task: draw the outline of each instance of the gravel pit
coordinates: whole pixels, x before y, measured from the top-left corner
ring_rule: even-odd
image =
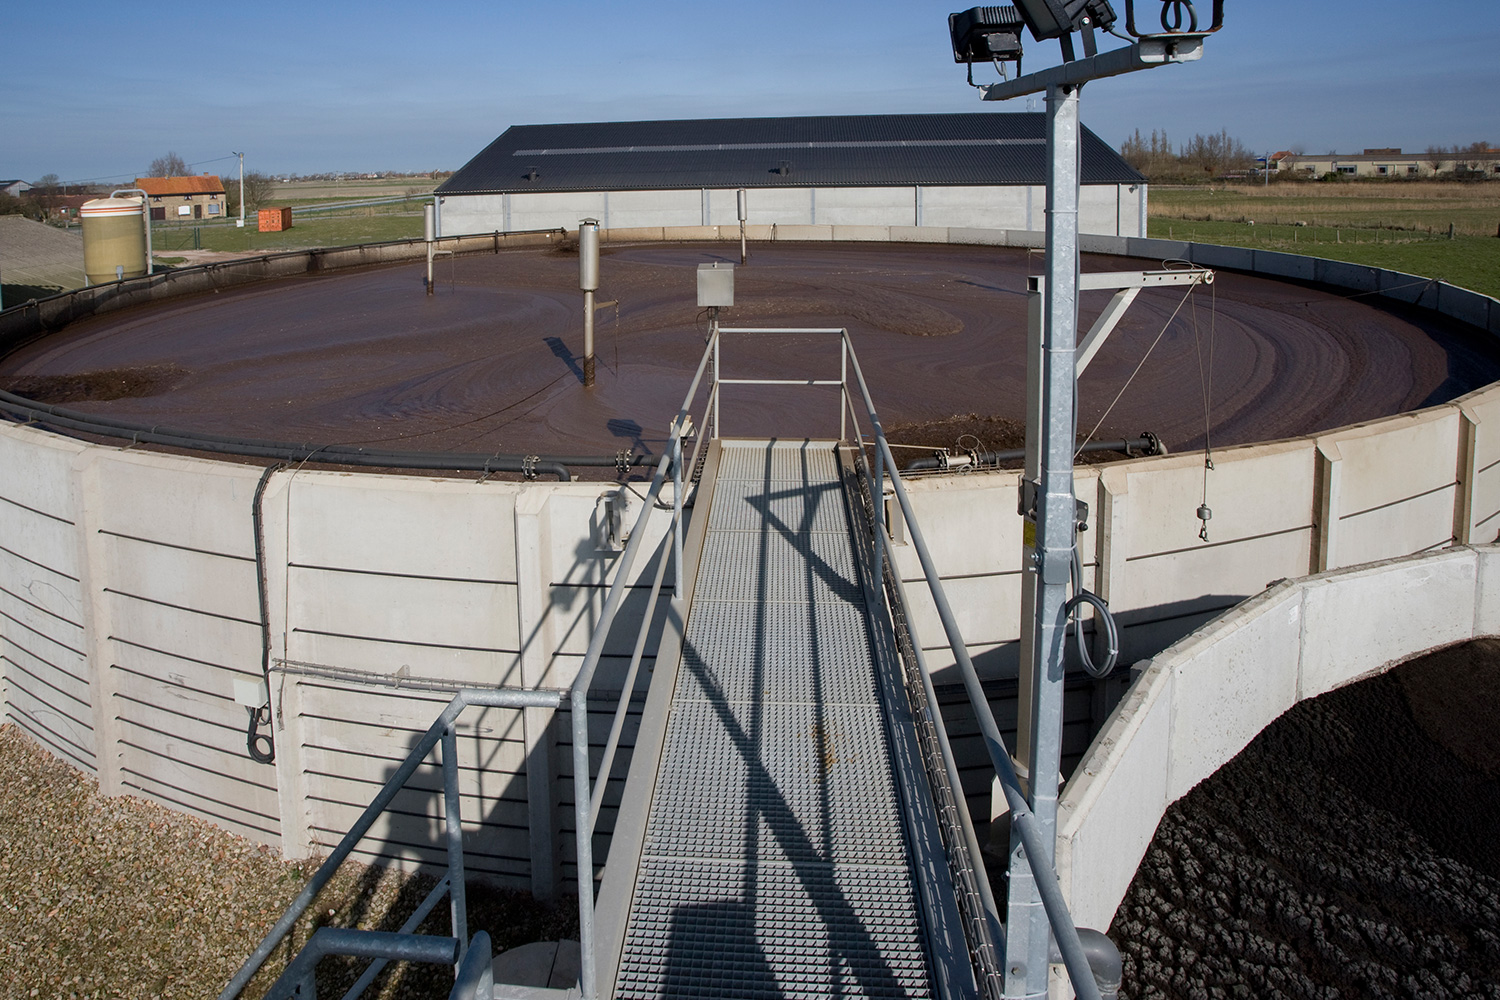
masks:
[[[1500,640],[1482,639],[1420,657],[1381,675],[1295,706],[1263,732],[1235,759],[1168,809],[1109,932],[1125,956],[1125,998],[1348,1000],[1375,998],[1500,998],[1500,721]]]
[[[287,863],[274,851],[192,817],[131,796],[101,797],[95,780],[43,751],[13,724],[0,725],[0,993],[0,998],[129,998],[133,1000],[200,1000],[215,997],[318,867],[318,861]],[[291,936],[295,946],[279,948],[243,995],[261,997],[296,949],[321,925],[395,931],[436,882],[434,878],[348,862],[315,902]],[[470,931],[488,930],[498,951],[533,941],[577,937],[576,901],[545,907],[525,893],[469,884]],[[452,984],[451,970],[393,964],[366,996],[386,998],[446,997]],[[341,997],[363,968],[330,958],[319,965],[320,997]],[[448,934],[447,904],[441,904],[421,929],[424,933]]]

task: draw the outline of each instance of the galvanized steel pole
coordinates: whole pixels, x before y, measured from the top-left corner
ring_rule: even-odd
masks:
[[[584,292],[584,336],[583,383],[587,388],[595,385],[594,312],[594,294],[599,282],[599,223],[591,218],[580,221],[579,234],[580,274],[580,287]]]
[[[1079,87],[1053,85],[1047,91],[1048,149],[1046,255],[1048,272],[1039,377],[1031,380],[1040,392],[1040,433],[1036,448],[1035,502],[1034,547],[1034,616],[1022,626],[1030,632],[1029,662],[1022,662],[1023,694],[1021,727],[1028,738],[1021,742],[1027,768],[1029,801],[1050,866],[1055,852],[1062,723],[1066,612],[1077,512],[1073,486],[1075,363],[1077,333],[1079,162]],[[1012,832],[1006,959],[1006,996],[1040,998],[1047,996],[1051,944],[1048,920],[1018,833]]]

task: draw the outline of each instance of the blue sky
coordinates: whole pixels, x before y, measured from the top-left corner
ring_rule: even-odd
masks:
[[[1026,101],[983,105],[951,58],[945,19],[958,3],[872,1],[859,5],[782,2],[492,2],[313,4],[267,0],[253,4],[152,3],[130,18],[117,4],[62,0],[9,6],[0,68],[0,177],[127,178],[170,149],[203,172],[233,172],[229,150],[245,149],[247,169],[290,172],[456,169],[510,124],[658,118],[1025,110]],[[1083,121],[1114,146],[1135,130],[1164,129],[1175,142],[1224,128],[1256,151],[1299,147],[1310,153],[1500,140],[1500,4],[1492,0],[1227,0],[1226,28],[1210,41],[1203,62],[1092,83],[1083,93]],[[1028,70],[1056,62],[1056,44],[1028,41]],[[1158,10],[1157,0],[1140,0],[1144,12]]]

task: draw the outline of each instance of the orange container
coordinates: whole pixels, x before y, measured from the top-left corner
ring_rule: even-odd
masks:
[[[258,214],[258,229],[262,232],[278,232],[292,228],[292,210],[290,206],[265,209],[259,209]]]

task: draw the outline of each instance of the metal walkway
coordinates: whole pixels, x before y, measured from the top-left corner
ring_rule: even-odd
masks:
[[[614,997],[923,997],[940,995],[903,806],[902,780],[892,752],[891,725],[834,442],[724,442],[713,483],[706,481],[694,508],[708,515],[614,991]]]

